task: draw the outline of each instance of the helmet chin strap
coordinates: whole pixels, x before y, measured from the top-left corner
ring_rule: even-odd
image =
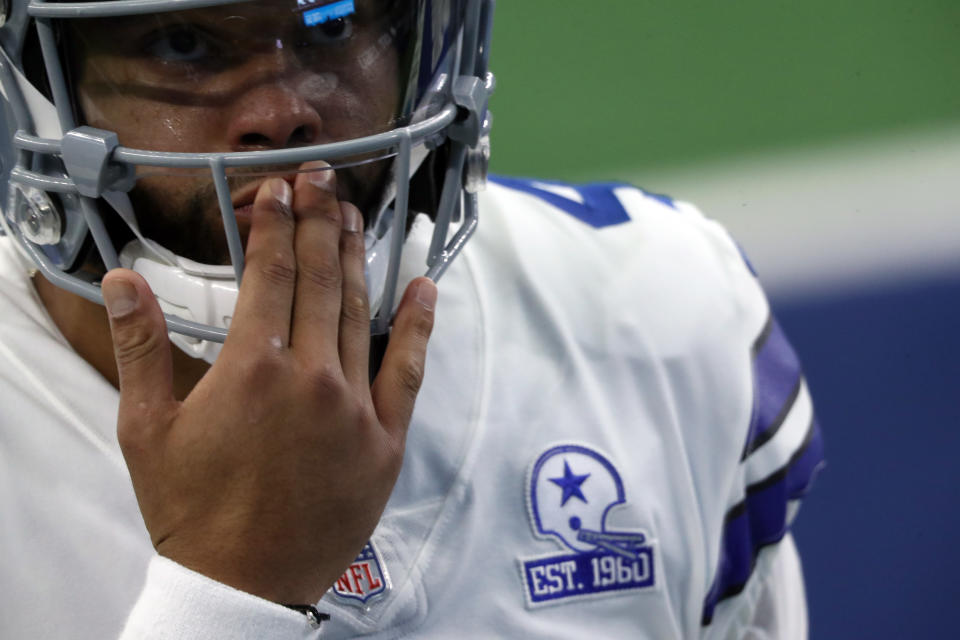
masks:
[[[119,256],[121,266],[135,271],[142,275],[151,288],[163,312],[219,328],[229,329],[236,304],[238,289],[232,266],[209,265],[198,263],[175,255],[175,264],[159,260],[156,252],[152,251],[138,238],[126,244]],[[211,340],[204,340],[170,331],[169,335],[171,342],[193,358],[200,358],[212,364],[222,348],[222,344]]]

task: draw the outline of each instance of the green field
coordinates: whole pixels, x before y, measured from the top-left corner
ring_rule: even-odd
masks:
[[[567,0],[502,0],[498,3],[491,64],[499,83],[494,99],[493,170],[497,172],[574,179],[688,165],[749,152],[804,147],[904,130],[943,127],[960,123],[960,0],[867,1],[807,0],[690,1],[610,0],[575,2]]]

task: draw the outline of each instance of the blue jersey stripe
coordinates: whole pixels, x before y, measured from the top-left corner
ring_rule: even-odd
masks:
[[[741,247],[739,243],[735,242],[736,247],[748,269],[754,277],[758,277],[758,274],[743,248]]]
[[[771,315],[760,336],[754,344],[753,376],[754,380],[754,405],[742,458],[744,459],[775,435],[796,399],[799,392],[801,380],[801,366],[798,358],[777,321]]]
[[[490,181],[503,186],[533,195],[562,210],[583,222],[596,228],[601,228],[629,221],[629,216],[619,199],[613,194],[614,189],[625,187],[635,189],[631,184],[616,182],[593,183],[578,185],[549,181],[522,179],[500,176],[490,176]],[[555,193],[537,185],[546,185],[572,188],[581,196],[582,202]],[[673,200],[667,196],[645,192],[644,194],[670,207],[675,208]]]
[[[793,409],[800,394],[801,389],[803,385],[803,376],[798,376],[794,385],[784,402],[782,407],[777,415],[767,424],[766,428],[759,429],[756,437],[749,439],[743,455],[742,461],[759,448],[775,436]],[[771,403],[771,408],[776,405]]]
[[[718,571],[704,604],[702,625],[710,624],[717,603],[742,591],[752,573],[759,551],[764,547],[779,542],[787,532],[789,525],[787,513],[788,503],[805,496],[823,463],[823,442],[818,423],[813,418],[804,442],[784,467],[767,478],[748,487],[745,499],[730,509],[725,520]]]

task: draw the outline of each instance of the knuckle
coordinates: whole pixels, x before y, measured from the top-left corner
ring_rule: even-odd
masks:
[[[279,225],[292,230],[295,226],[294,214],[290,206],[277,202],[271,202],[270,205],[259,208],[259,220],[263,220],[271,224]],[[258,214],[258,209],[254,208],[254,215]]]
[[[327,221],[330,224],[338,228],[342,228],[342,215],[338,207],[335,206],[321,207],[321,217]]]
[[[434,321],[434,314],[424,309],[418,309],[418,312],[411,314],[408,320],[410,332],[420,340],[424,345],[432,332]]]
[[[365,292],[357,290],[350,290],[344,292],[342,300],[342,316],[348,323],[365,326],[370,322],[369,303]]]
[[[119,445],[124,456],[129,458],[138,454],[142,448],[141,443],[142,442],[141,433],[129,420],[119,420],[117,427],[117,436]]]
[[[122,452],[127,459],[149,454],[157,427],[161,427],[169,422],[170,417],[175,413],[176,409],[167,404],[149,406],[144,401],[134,405],[126,403],[122,398],[117,423],[117,439]]]
[[[401,361],[396,368],[394,374],[394,379],[398,387],[413,397],[418,393],[422,383],[424,375],[424,367],[421,360],[411,355]]]
[[[295,283],[297,275],[297,268],[290,262],[279,258],[279,256],[274,259],[266,262],[259,266],[259,272],[265,280],[273,284],[284,286],[291,286]]]
[[[284,360],[281,354],[276,350],[264,348],[254,350],[244,359],[239,372],[240,378],[245,381],[248,388],[261,389],[273,384],[278,380],[283,379]]]
[[[359,232],[351,232],[342,234],[341,241],[341,252],[350,257],[355,258],[362,258],[365,254],[365,246],[363,234]]]
[[[149,322],[139,320],[116,328],[117,338],[114,345],[114,352],[117,363],[121,369],[126,366],[149,358],[160,352],[162,348],[167,347],[168,339],[165,332],[156,330]]]
[[[345,398],[343,403],[345,414],[351,418],[353,424],[367,426],[377,424],[376,417],[365,405],[363,401],[359,395],[355,393],[349,393]]]
[[[302,278],[324,291],[335,291],[339,290],[342,284],[342,275],[337,265],[333,262],[329,260],[319,260],[318,262],[306,261],[299,266],[299,273]]]
[[[318,364],[309,368],[305,375],[305,379],[313,394],[318,394],[322,397],[342,396],[346,390],[346,381],[339,368],[328,364]]]
[[[334,194],[330,193],[328,197],[326,195],[317,205],[315,214],[322,219],[329,223],[338,227],[342,225],[342,216]]]
[[[340,227],[342,218],[334,196],[326,191],[315,192],[314,196],[315,200],[301,207],[296,213],[298,220],[313,219],[317,219],[329,224]]]

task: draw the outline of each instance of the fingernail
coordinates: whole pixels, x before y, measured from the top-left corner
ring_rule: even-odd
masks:
[[[362,224],[362,217],[358,209],[350,203],[341,202],[341,210],[343,217],[343,227],[345,231],[352,232],[356,232],[360,231]]]
[[[434,310],[437,298],[438,292],[436,284],[430,280],[425,280],[420,282],[417,289],[415,298],[417,302],[430,311]]]
[[[318,161],[311,168],[312,170],[307,174],[309,182],[316,187],[327,192],[335,192],[334,181],[335,173],[326,162]]]
[[[138,299],[138,294],[136,288],[131,284],[124,280],[110,280],[103,283],[101,287],[105,305],[110,316],[115,318],[119,318],[129,314],[135,309]]]
[[[271,193],[280,204],[288,209],[292,202],[292,188],[286,180],[280,179],[272,179],[270,182]]]

